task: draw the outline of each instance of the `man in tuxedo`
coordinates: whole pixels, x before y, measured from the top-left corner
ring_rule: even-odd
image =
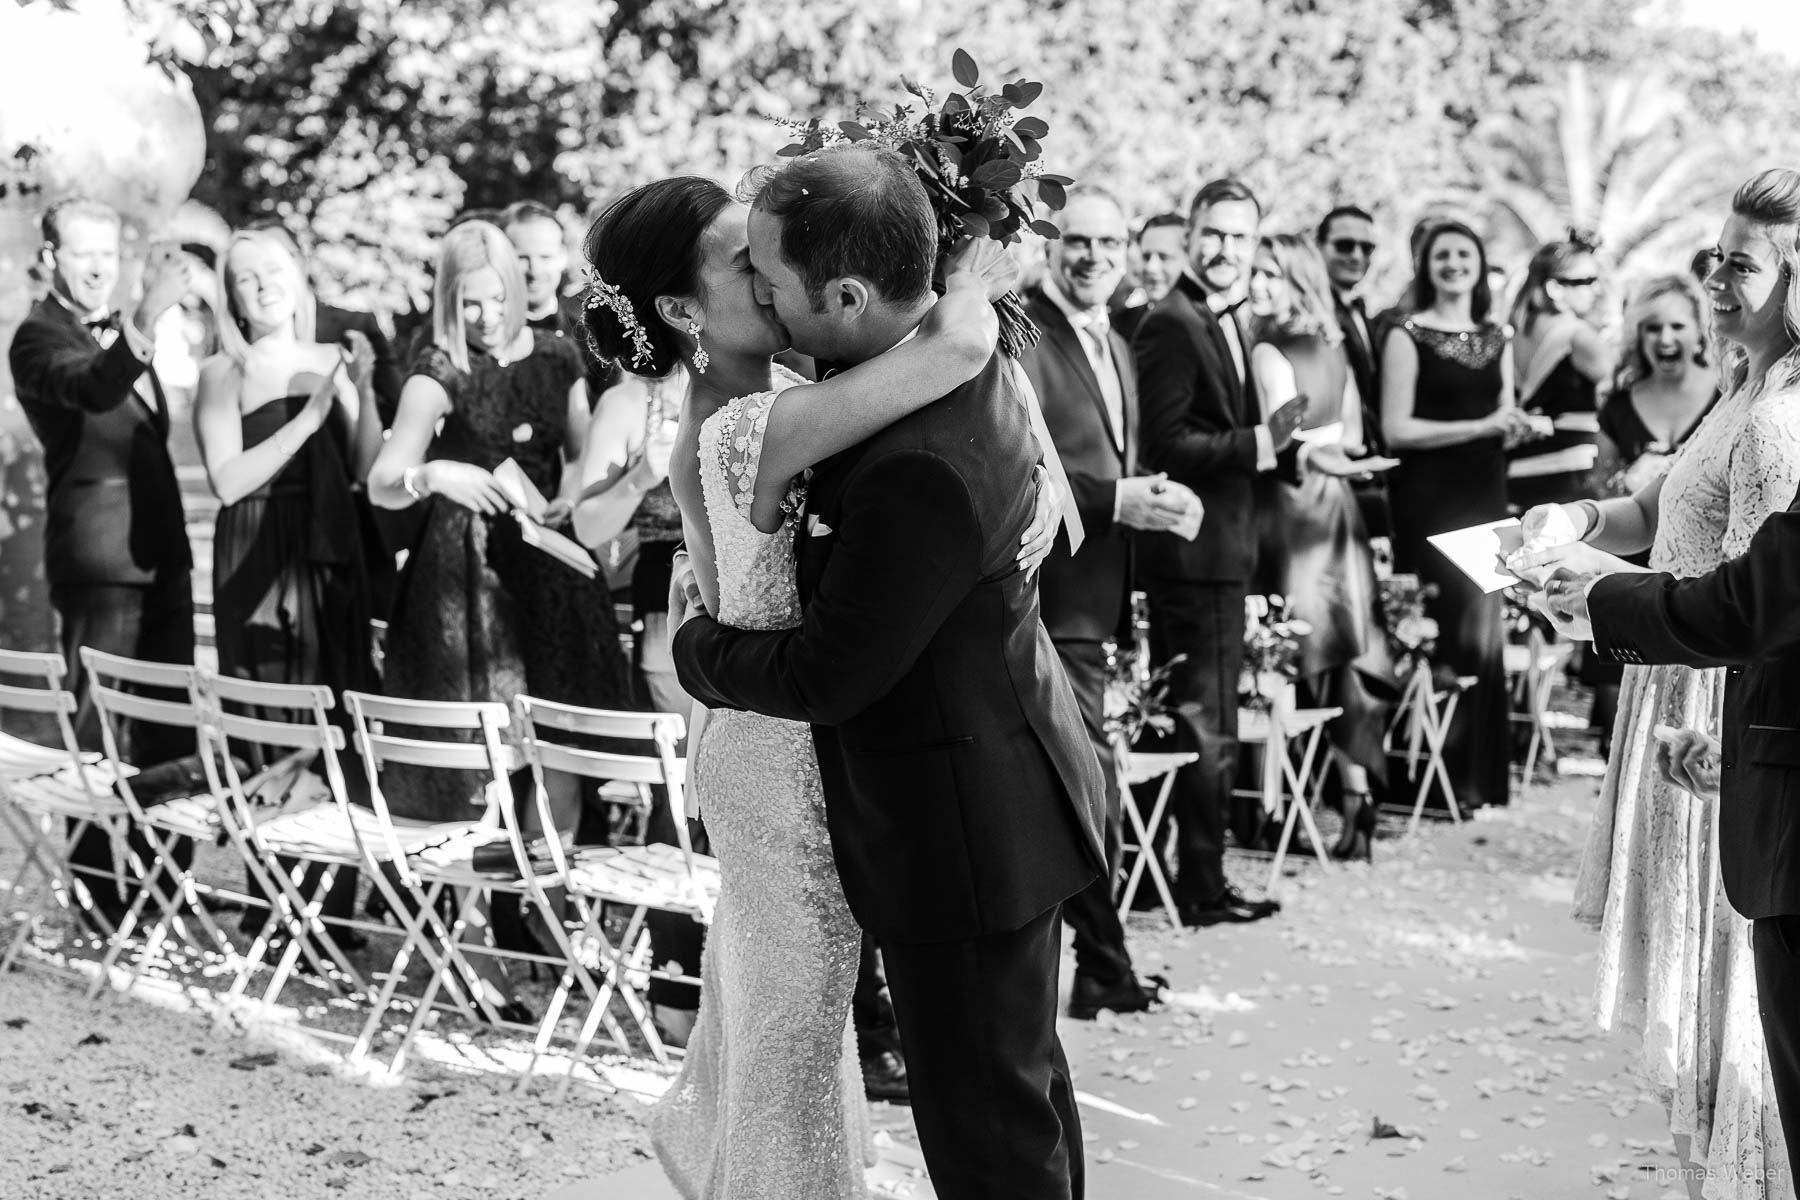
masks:
[[[1056,1200],[1083,1195],[1082,1137],[1066,1060],[1056,1033],[1061,904],[1103,873],[1104,784],[1075,699],[1040,619],[1036,578],[1017,569],[1019,541],[1033,514],[1033,473],[1040,456],[1014,366],[997,353],[977,378],[814,470],[796,559],[804,624],[779,633],[730,629],[701,614],[680,625],[672,646],[683,687],[702,702],[812,723],[835,859],[850,910],[883,950],[921,1144],[937,1196],[950,1200],[1011,1196]],[[749,216],[749,251],[759,290],[802,352],[838,365],[867,361],[908,337],[930,306],[937,221],[915,172],[895,153],[858,143],[797,158],[765,184]]]
[[[1177,213],[1161,213],[1148,218],[1134,237],[1133,246],[1138,285],[1124,303],[1114,308],[1112,326],[1129,343],[1150,309],[1166,295],[1187,265],[1186,219]]]
[[[1039,398],[1046,424],[1065,469],[1087,538],[1075,554],[1062,536],[1043,566],[1039,583],[1043,620],[1072,686],[1105,779],[1107,873],[1063,905],[1063,918],[1073,931],[1076,963],[1069,1015],[1088,1020],[1104,1009],[1123,1012],[1144,1011],[1158,998],[1158,985],[1144,986],[1134,971],[1114,895],[1121,852],[1121,797],[1113,743],[1105,728],[1106,655],[1102,643],[1121,636],[1129,609],[1131,530],[1199,529],[1200,501],[1183,485],[1137,473],[1137,377],[1125,339],[1111,329],[1105,303],[1123,275],[1127,227],[1122,207],[1113,196],[1096,188],[1076,187],[1058,217],[1062,238],[1049,244],[1045,281],[1027,296],[1027,312],[1043,336],[1020,360]]]
[[[1733,908],[1751,921],[1759,1003],[1772,1076],[1787,1146],[1800,1146],[1800,823],[1794,815],[1800,800],[1800,494],[1786,511],[1769,517],[1742,556],[1699,578],[1680,580],[1661,573],[1622,573],[1551,583],[1550,612],[1571,635],[1592,637],[1596,652],[1616,663],[1728,667],[1718,771],[1717,833],[1723,884]]]
[[[589,350],[583,329],[580,297],[562,295],[567,272],[569,253],[563,228],[554,211],[542,203],[528,200],[514,203],[502,213],[501,228],[517,250],[525,280],[527,325],[574,343],[585,366],[590,405],[597,404],[603,392],[621,377],[618,368],[602,361]]]
[[[127,316],[110,308],[120,275],[122,223],[113,209],[78,198],[54,206],[42,217],[42,264],[50,279],[50,294],[35,304],[11,342],[9,361],[22,409],[43,448],[48,479],[44,566],[79,707],[74,728],[84,749],[101,749],[101,731],[79,652],[83,647],[140,659],[189,665],[194,651],[191,558],[180,491],[168,450],[170,417],[152,363],[154,326],[193,286],[187,256],[170,246],[154,250],[144,273],[142,299]],[[131,726],[128,752],[139,765],[164,761],[194,752],[192,735],[154,725]],[[112,861],[107,836],[89,829],[72,850],[75,867],[110,876]],[[95,888],[100,907],[121,914],[131,898]]]
[[[1367,211],[1354,205],[1341,205],[1331,210],[1319,224],[1316,236],[1331,281],[1336,319],[1345,336],[1344,345],[1362,405],[1364,442],[1369,454],[1385,454],[1381,417],[1379,332],[1359,291],[1369,271],[1377,245],[1373,219]],[[1378,474],[1352,484],[1369,536],[1391,537],[1385,478]]]
[[[1151,606],[1151,634],[1158,661],[1187,656],[1171,675],[1171,701],[1198,704],[1200,716],[1199,762],[1179,771],[1171,801],[1177,828],[1176,900],[1182,922],[1190,927],[1259,920],[1280,910],[1276,901],[1249,901],[1228,884],[1223,867],[1224,838],[1234,805],[1231,791],[1237,764],[1237,694],[1243,659],[1244,605],[1256,559],[1255,496],[1259,476],[1292,469],[1299,404],[1264,424],[1249,365],[1251,340],[1242,310],[1262,214],[1255,195],[1240,181],[1227,179],[1209,182],[1197,193],[1189,215],[1189,266],[1141,325],[1133,344],[1138,369],[1144,465],[1194,490],[1207,512],[1198,538],[1188,543],[1167,532],[1139,537],[1139,559]]]

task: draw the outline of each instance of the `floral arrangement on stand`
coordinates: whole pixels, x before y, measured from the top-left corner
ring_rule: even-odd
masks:
[[[1291,615],[1289,602],[1281,595],[1272,594],[1267,596],[1251,595],[1245,601],[1244,663],[1239,684],[1240,706],[1255,711],[1269,711],[1297,677],[1301,639],[1312,633],[1311,623]]]
[[[902,76],[902,86],[923,104],[923,112],[912,102],[894,106],[886,116],[874,113],[866,103],[857,106],[857,119],[830,123],[816,117],[809,120],[777,120],[797,138],[778,153],[792,158],[840,143],[870,141],[895,151],[910,161],[925,187],[938,218],[940,254],[964,237],[989,238],[1002,243],[1018,242],[1025,228],[1049,240],[1061,235],[1054,223],[1036,216],[1039,204],[1051,211],[1062,209],[1071,178],[1044,172],[1041,144],[1050,127],[1039,117],[1019,115],[1042,95],[1043,84],[1022,78],[993,89],[981,84],[979,67],[968,53],[958,48],[952,58],[952,75],[964,91],[947,93],[940,104],[934,89]],[[1001,319],[1001,347],[1013,358],[1037,342],[1040,333],[1026,315],[1018,293],[1010,292],[995,303]]]
[[[1176,709],[1169,704],[1170,678],[1174,668],[1187,659],[1185,655],[1178,655],[1154,670],[1149,669],[1146,652],[1141,651],[1121,652],[1115,644],[1108,643],[1107,663],[1109,675],[1104,697],[1105,728],[1109,735],[1129,746],[1137,744],[1147,731],[1155,737],[1169,737],[1176,730]]]
[[[1424,584],[1416,574],[1394,574],[1378,582],[1385,627],[1393,654],[1404,666],[1414,666],[1431,658],[1439,633],[1438,623],[1426,613],[1426,605],[1438,592],[1436,584]]]

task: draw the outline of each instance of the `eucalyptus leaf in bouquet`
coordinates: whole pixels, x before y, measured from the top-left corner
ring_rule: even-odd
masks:
[[[1018,242],[1025,229],[1050,240],[1060,238],[1058,226],[1038,213],[1062,209],[1071,178],[1045,172],[1041,149],[1050,127],[1040,117],[1019,115],[1042,95],[1043,84],[1021,78],[994,88],[982,83],[978,65],[966,51],[957,49],[952,57],[951,74],[962,91],[947,91],[940,102],[934,89],[902,76],[902,86],[915,98],[881,114],[859,103],[855,120],[779,120],[797,139],[778,153],[792,158],[846,142],[870,141],[899,153],[911,163],[924,186],[938,220],[940,259],[962,238],[987,238],[1004,243]],[[1016,292],[1009,292],[995,303],[1000,317],[1002,350],[1015,358],[1040,337]]]

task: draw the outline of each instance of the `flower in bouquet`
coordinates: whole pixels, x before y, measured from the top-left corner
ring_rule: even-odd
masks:
[[[1179,654],[1154,670],[1144,670],[1135,653],[1122,655],[1115,653],[1108,658],[1109,675],[1103,702],[1106,731],[1115,738],[1122,738],[1127,745],[1135,745],[1147,730],[1158,736],[1168,736],[1174,732],[1176,724],[1175,712],[1168,700],[1173,669],[1187,658]]]
[[[1313,632],[1310,622],[1291,615],[1291,606],[1285,597],[1277,595],[1245,597],[1244,664],[1240,678],[1240,698],[1250,707],[1261,707],[1271,699],[1262,683],[1270,677],[1291,680],[1297,677],[1302,640]]]
[[[989,238],[1004,243],[1018,242],[1025,228],[1049,240],[1061,236],[1056,225],[1037,215],[1038,206],[1054,211],[1063,207],[1070,178],[1044,172],[1041,145],[1050,128],[1040,117],[1019,115],[1042,94],[1043,84],[1019,78],[994,90],[980,83],[980,71],[972,57],[959,48],[952,58],[952,74],[964,91],[946,93],[940,104],[934,90],[902,76],[902,84],[917,100],[894,106],[886,115],[873,114],[866,104],[858,104],[857,119],[830,123],[819,118],[777,121],[798,138],[779,152],[782,157],[795,157],[844,142],[870,141],[903,155],[912,165],[925,188],[937,217],[941,255],[963,237]],[[1001,319],[1001,348],[1015,358],[1039,339],[1018,294],[1010,292],[995,303]]]
[[[1399,658],[1430,657],[1440,631],[1436,621],[1426,614],[1426,604],[1438,593],[1436,585],[1422,583],[1417,574],[1394,574],[1380,582],[1380,596],[1385,624],[1393,651]]]

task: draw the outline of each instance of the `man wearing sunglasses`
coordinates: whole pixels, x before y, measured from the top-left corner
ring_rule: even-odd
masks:
[[[1359,291],[1369,272],[1377,246],[1373,216],[1358,206],[1347,204],[1335,207],[1321,220],[1316,236],[1332,287],[1336,319],[1345,336],[1344,344],[1363,409],[1364,439],[1371,454],[1385,454],[1380,413],[1380,372],[1379,321],[1369,315]],[[1385,478],[1380,475],[1352,484],[1366,528],[1371,537],[1391,536]]]

